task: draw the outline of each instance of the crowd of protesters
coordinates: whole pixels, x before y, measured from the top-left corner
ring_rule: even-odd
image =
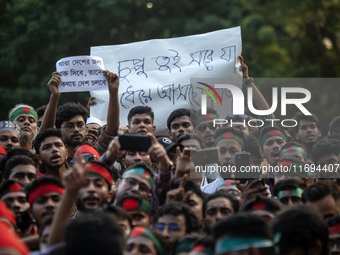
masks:
[[[340,148],[340,117],[335,117],[324,132],[316,115],[305,115],[299,111],[293,118],[297,124],[294,128],[287,128],[279,124],[259,128],[247,124],[249,120],[275,119],[274,115],[256,116],[248,111],[245,115],[220,116],[210,107],[205,115],[185,108],[175,109],[168,117],[166,125],[170,131],[167,137],[155,137],[154,111],[149,106],[137,106],[131,109],[127,117],[128,127],[119,126],[119,102],[118,97],[119,77],[115,74],[105,70],[109,94],[108,112],[105,126],[97,119],[89,116],[89,111],[96,99],[91,97],[87,106],[72,102],[58,106],[60,95],[58,89],[61,79],[59,73],[54,72],[48,85],[51,95],[48,104],[35,109],[29,105],[19,104],[9,111],[8,119],[0,122],[0,254],[41,254],[90,255],[94,254],[129,255],[144,254],[157,255],[188,254],[192,255],[213,254],[311,254],[315,255],[340,254],[340,178],[338,172]],[[228,167],[237,165],[237,155],[249,155],[249,162],[241,162],[253,169],[268,166],[288,167],[304,171],[282,171],[242,177],[230,172],[224,175],[216,171],[197,173],[194,156],[203,150],[207,153],[218,150],[218,161],[214,165]],[[244,85],[253,89],[253,101],[258,110],[269,110],[269,105],[248,74],[248,69],[240,55]],[[127,150],[123,150],[120,137],[133,134],[136,139],[150,137],[151,145],[145,151],[136,143],[130,143]],[[224,118],[229,122],[224,125],[214,125],[214,120]]]

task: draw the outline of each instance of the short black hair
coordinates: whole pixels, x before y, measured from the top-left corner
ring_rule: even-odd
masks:
[[[29,157],[24,155],[18,155],[10,158],[7,162],[4,169],[4,179],[7,180],[10,176],[13,168],[14,168],[19,165],[33,165],[36,170],[36,174],[38,174],[37,166],[35,162]]]
[[[312,149],[311,157],[314,163],[318,164],[319,159],[324,156],[333,154],[337,156],[340,154],[340,134],[332,134],[334,135],[329,135],[323,138],[316,142]]]
[[[331,194],[335,201],[339,201],[340,197],[340,189],[338,185],[331,181],[327,180],[322,180],[315,183],[309,185],[304,192],[302,196],[303,202],[307,202],[305,201],[314,202],[319,200]]]
[[[50,183],[51,184],[57,185],[59,187],[64,188],[64,186],[61,182],[61,181],[54,177],[50,176],[44,176],[39,178],[38,178],[33,181],[33,182],[29,184],[25,187],[26,195],[27,199],[29,197],[30,193],[34,191],[35,189],[44,184]],[[28,199],[27,200],[28,202]]]
[[[190,191],[195,194],[202,199],[203,202],[204,200],[203,194],[200,188],[195,182],[190,179],[187,178],[185,182],[185,186],[184,187],[185,192]],[[182,180],[182,178],[176,178],[172,183],[169,189],[170,190],[176,189],[180,187],[179,186]]]
[[[131,229],[132,229],[132,220],[131,218],[125,210],[118,206],[110,205],[104,209],[104,212],[111,214],[117,215],[116,216],[116,217],[122,220],[127,220]]]
[[[275,197],[276,197],[279,192],[284,190],[291,189],[300,188],[304,190],[306,189],[307,185],[303,182],[296,179],[283,179],[285,180],[280,180],[280,181],[276,183],[273,189],[273,193]]]
[[[280,250],[280,254],[285,254],[290,252],[295,248],[302,247],[306,254],[308,250],[312,247],[313,243],[317,240],[321,241],[322,245],[322,255],[328,255],[328,230],[325,222],[321,216],[314,207],[310,206],[302,205],[298,205],[284,211],[275,217],[271,223],[272,228],[274,235],[280,233],[280,238],[278,244]]]
[[[205,218],[205,210],[206,212],[208,202],[209,202],[214,199],[222,197],[228,199],[231,203],[235,214],[238,211],[239,207],[239,201],[237,200],[231,195],[222,190],[219,191],[215,191],[217,192],[211,194],[206,197],[203,203],[203,209],[202,207],[203,214],[203,218]]]
[[[85,123],[89,115],[88,109],[83,106],[79,103],[77,104],[73,102],[69,102],[61,106],[57,109],[56,116],[56,122],[55,124],[57,129],[60,129],[62,124],[63,123],[70,120],[76,116],[79,115],[81,115]]]
[[[129,111],[127,119],[128,119],[128,123],[130,124],[132,117],[137,114],[145,114],[151,117],[152,118],[152,122],[154,122],[154,112],[153,112],[151,107],[147,106],[136,106]]]
[[[167,126],[170,132],[171,130],[171,123],[172,123],[174,119],[184,116],[188,116],[190,119],[193,126],[194,127],[198,126],[197,125],[197,115],[196,111],[187,109],[185,108],[181,108],[174,110],[169,116],[167,120]]]
[[[198,219],[195,214],[194,214],[190,208],[190,207],[183,203],[179,202],[171,202],[173,203],[166,204],[159,208],[154,218],[154,222],[158,222],[159,218],[165,215],[173,215],[175,216],[182,215],[185,217],[186,231],[187,234],[194,233],[192,232],[197,232],[200,228],[200,223]]]
[[[250,213],[242,212],[237,213],[219,221],[214,227],[213,230],[213,236],[215,241],[220,238],[226,236],[239,238],[248,238],[255,237],[268,239],[272,239],[272,234],[270,229],[268,225],[264,219],[259,216]]]
[[[299,131],[300,123],[301,120],[308,120],[315,123],[319,131],[320,129],[321,131],[321,125],[319,120],[315,114],[310,115],[306,115],[300,111],[301,112],[298,112],[294,115],[293,119],[297,121],[297,125],[294,127],[294,131],[297,133]]]
[[[63,143],[63,139],[62,136],[61,131],[54,128],[48,128],[38,133],[33,142],[33,145],[35,149],[37,155],[41,154],[40,153],[40,151],[41,143],[47,138],[52,137],[56,137],[60,138]]]
[[[36,109],[35,110],[37,114],[38,118],[43,116],[46,110],[47,106],[48,105],[43,105],[41,106]]]
[[[13,149],[4,156],[0,163],[0,169],[4,170],[4,169],[6,165],[8,160],[12,158],[13,156],[22,155],[27,156],[32,159],[34,163],[36,168],[40,167],[39,166],[38,161],[35,155],[30,151],[24,148],[17,148]]]
[[[202,149],[206,148],[206,147],[205,143],[201,137],[196,134],[188,133],[186,133],[184,134],[178,138],[177,143],[178,144],[182,144],[182,142],[188,140],[192,139],[197,140],[200,144]]]
[[[259,140],[255,137],[251,135],[246,135],[244,141],[244,151],[248,152],[252,155],[250,156],[260,156],[261,158],[260,149],[261,148],[260,145]]]
[[[340,116],[339,116],[335,118],[334,118],[330,124],[329,127],[329,133],[332,134],[339,133],[340,135]]]
[[[97,210],[93,212],[83,212],[74,219],[69,222],[66,228],[65,237],[65,246],[67,254],[78,255],[86,254],[93,255],[97,254],[108,255],[122,255],[125,242],[121,228],[114,221],[108,214],[100,210]]]

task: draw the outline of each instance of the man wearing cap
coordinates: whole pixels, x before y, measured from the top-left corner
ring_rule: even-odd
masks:
[[[19,148],[20,146],[20,138],[19,134],[20,130],[19,126],[14,123],[15,122],[7,121],[0,121],[0,145],[2,145],[5,149],[8,152],[14,148]]]
[[[53,176],[61,180],[64,173],[66,169],[65,163],[67,158],[68,152],[66,148],[62,139],[62,136],[60,131],[53,128],[49,128],[51,129],[46,129],[40,132],[39,133],[34,141],[34,145],[39,163],[43,165],[46,171],[46,176]]]
[[[31,217],[30,219],[28,210],[30,206],[26,198],[26,194],[22,186],[17,182],[10,180],[4,183],[0,188],[0,200],[5,202],[10,208],[14,213],[16,218],[17,224],[21,231],[20,237],[26,237],[32,235],[37,235],[37,230],[33,227]]]
[[[179,147],[181,151],[183,150],[184,146],[181,144],[172,142],[169,138],[165,137],[160,137],[156,139],[165,149],[169,158],[173,163],[174,164],[174,168],[176,168],[177,159],[176,148]]]
[[[27,198],[31,208],[31,217],[34,218],[38,228],[38,231],[44,221],[49,217],[53,217],[57,209],[60,205],[60,202],[63,196],[64,192],[64,188],[62,183],[58,179],[51,177],[44,176],[35,180],[35,181],[26,188]]]
[[[94,134],[97,138],[100,136],[102,125],[103,127],[102,121],[95,117],[88,117],[86,121],[86,125],[88,129],[88,132]],[[90,138],[89,136],[88,143],[89,143],[94,146],[96,144],[97,140],[93,140],[94,138],[92,135]]]
[[[218,128],[216,124],[214,127],[214,121],[215,119],[219,119],[219,117],[214,109],[208,106],[207,110],[207,114],[205,115],[200,115],[198,118],[198,123],[196,128],[195,129],[197,134],[204,140],[206,147],[210,148],[215,146],[214,145],[214,134],[217,128]]]
[[[129,196],[125,196],[117,202],[117,206],[118,206],[124,209],[131,218],[132,220],[132,227],[134,227],[138,226],[148,228],[152,225],[151,208],[150,203],[145,200],[141,197],[136,195],[127,195]]]
[[[14,108],[10,110],[9,115],[9,121],[11,121],[18,125],[20,128],[20,146],[29,150],[32,150],[32,143],[37,133],[37,128],[38,130],[37,124],[38,118],[37,114],[33,108],[32,106],[20,104],[14,107]]]

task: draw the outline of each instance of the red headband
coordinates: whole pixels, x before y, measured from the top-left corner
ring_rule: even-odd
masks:
[[[28,201],[31,207],[32,205],[36,199],[48,193],[55,192],[62,194],[64,193],[64,189],[63,188],[51,183],[47,183],[39,186],[29,194]]]
[[[85,144],[85,145],[80,146],[76,151],[72,159],[72,160],[78,156],[78,154],[87,153],[89,153],[96,156],[97,160],[98,158],[99,160],[100,156],[96,149],[95,150],[92,146],[88,145]]]
[[[12,226],[16,226],[16,222],[14,214],[7,206],[5,203],[6,202],[0,201],[0,217],[2,217],[7,219],[14,225]]]
[[[94,174],[99,175],[105,179],[108,183],[110,186],[112,182],[112,177],[109,171],[104,167],[98,164],[94,163],[89,163],[90,167],[89,169],[89,173],[93,173]]]
[[[332,235],[339,234],[340,232],[340,224],[336,224],[338,225],[335,225],[331,227],[328,228],[330,234]]]

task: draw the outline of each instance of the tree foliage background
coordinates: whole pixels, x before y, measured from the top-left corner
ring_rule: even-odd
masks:
[[[161,0],[74,0],[70,1],[50,0],[0,0],[0,95],[1,119],[7,119],[7,112],[17,103],[26,103],[36,107],[47,103],[50,94],[46,85],[54,70],[56,61],[63,57],[90,54],[90,46],[121,44],[151,39],[184,36],[207,32],[241,25],[243,45],[243,55],[249,68],[250,76],[278,78],[285,77],[339,77],[340,73],[340,0],[304,0],[298,1],[286,0],[282,1],[260,0],[179,0],[175,1]],[[324,93],[317,104],[313,104],[309,110],[317,114],[324,123],[328,122],[337,115],[339,90],[338,85],[331,88],[316,86],[310,86],[312,97]],[[69,101],[78,101],[86,104],[89,93],[70,93],[61,97],[61,103]],[[265,96],[271,98],[271,89],[259,87]]]

